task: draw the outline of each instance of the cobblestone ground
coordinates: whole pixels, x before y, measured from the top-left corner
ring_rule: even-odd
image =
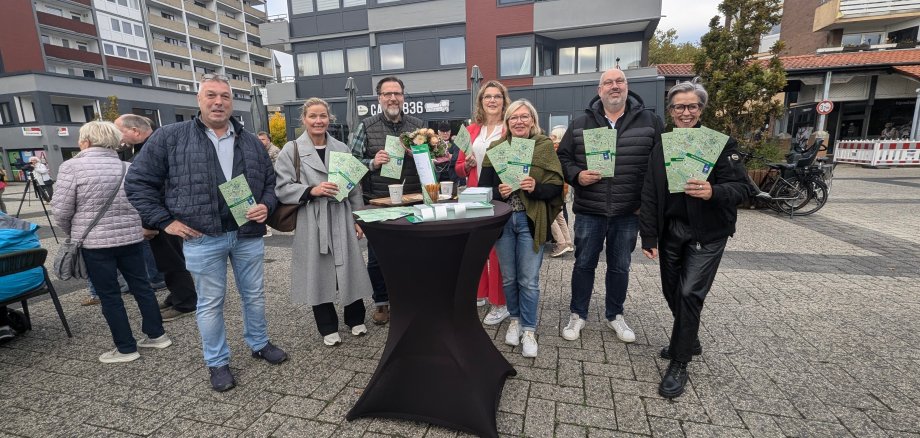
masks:
[[[543,262],[539,357],[530,360],[501,342],[507,323],[485,329],[519,373],[505,387],[498,414],[498,427],[503,436],[920,436],[920,282],[920,230],[920,169],[872,170],[841,166],[834,181],[829,204],[814,216],[790,219],[765,211],[740,211],[737,236],[730,241],[715,285],[706,303],[700,335],[705,352],[690,365],[691,383],[684,396],[670,402],[657,395],[657,384],[666,365],[656,354],[669,337],[671,318],[660,292],[657,266],[635,252],[625,316],[638,335],[635,344],[623,345],[603,323],[602,300],[595,296],[583,338],[570,343],[559,336],[567,316],[573,255]],[[343,418],[369,380],[382,350],[388,330],[371,325],[368,337],[353,338],[343,331],[344,344],[337,348],[323,347],[308,308],[288,303],[291,235],[278,234],[267,239],[267,310],[272,340],[289,351],[292,360],[276,368],[250,358],[243,342],[238,295],[228,295],[227,322],[238,388],[220,395],[209,390],[193,317],[166,323],[173,347],[142,354],[142,359],[129,364],[104,365],[95,358],[113,345],[98,307],[80,307],[87,288],[80,281],[56,282],[75,337],[68,340],[49,300],[33,304],[34,330],[0,348],[0,436],[287,436],[310,437],[393,436],[459,436],[458,432],[418,423],[369,419],[347,422]],[[30,220],[47,223],[38,203],[23,208]],[[11,186],[4,197],[15,210],[22,186]],[[56,246],[48,229],[42,229],[43,244],[54,252]],[[139,313],[131,303],[127,307],[139,334]],[[603,276],[598,276],[596,290],[602,290]]]

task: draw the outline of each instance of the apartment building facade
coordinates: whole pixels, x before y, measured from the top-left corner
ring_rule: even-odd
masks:
[[[353,76],[358,90],[359,116],[375,115],[380,111],[374,88],[380,78],[396,74],[406,85],[405,112],[433,124],[447,120],[455,127],[471,117],[470,88],[474,64],[484,80],[497,79],[509,87],[512,99],[528,98],[537,106],[543,128],[567,124],[595,95],[600,72],[618,65],[627,72],[631,89],[643,98],[647,107],[660,111],[663,105],[663,81],[654,68],[647,68],[648,41],[661,17],[661,1],[635,2],[623,0],[376,0],[290,0],[288,20],[274,20],[260,26],[264,45],[293,54],[296,74],[292,82],[268,85],[267,92],[270,104],[284,104],[288,120],[298,120],[300,103],[311,96],[327,98],[340,120],[344,120],[346,79]],[[289,137],[298,134],[297,123],[289,123]]]
[[[259,25],[267,20],[263,2],[257,0],[6,0],[0,19],[0,139],[1,165],[17,178],[22,175],[10,166],[20,160],[36,154],[47,160],[53,171],[77,150],[77,128],[100,114],[110,95],[118,97],[118,112],[131,112],[149,117],[156,126],[191,119],[197,112],[194,95],[198,79],[205,73],[223,74],[229,77],[235,100],[235,116],[249,124],[250,93],[253,86],[262,86],[276,79],[278,69],[270,49],[261,47]]]

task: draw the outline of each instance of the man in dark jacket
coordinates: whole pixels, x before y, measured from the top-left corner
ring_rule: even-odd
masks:
[[[127,195],[145,223],[185,240],[183,249],[187,268],[193,275],[198,296],[196,317],[202,340],[204,356],[213,390],[221,392],[234,388],[235,382],[229,368],[230,353],[226,338],[223,309],[226,292],[227,257],[232,264],[243,307],[244,338],[252,351],[252,356],[277,365],[287,359],[286,353],[269,342],[264,309],[264,273],[263,269],[265,221],[277,204],[274,192],[275,176],[270,158],[255,135],[246,131],[232,116],[233,98],[228,78],[209,74],[202,77],[197,98],[201,114],[192,120],[168,125],[157,130],[148,140],[128,172],[125,185]],[[248,222],[238,226],[218,186],[240,175],[244,176],[255,202],[245,215]]]
[[[363,192],[366,202],[371,199],[389,196],[388,184],[404,184],[403,193],[421,193],[421,187],[418,174],[412,160],[404,160],[401,179],[392,179],[381,176],[380,167],[389,161],[389,156],[385,150],[386,135],[398,136],[402,133],[407,133],[423,127],[425,123],[419,119],[403,113],[404,95],[404,83],[395,76],[382,78],[375,87],[380,105],[380,114],[363,119],[356,129],[351,141],[352,154],[368,167],[370,171],[363,180]],[[376,325],[386,324],[389,320],[389,303],[386,285],[370,240],[368,240],[368,257],[367,268],[372,285],[375,308],[372,318]]]
[[[605,318],[622,342],[635,342],[635,334],[623,317],[632,252],[636,247],[638,232],[638,212],[641,201],[641,192],[650,153],[653,147],[661,143],[662,122],[651,110],[647,110],[639,96],[629,93],[625,74],[620,69],[610,69],[601,76],[598,88],[598,96],[592,99],[584,114],[571,121],[559,145],[558,154],[566,180],[574,191],[574,197],[576,261],[572,276],[571,318],[563,331],[563,337],[568,340],[578,339],[587,317],[599,255],[606,241]],[[599,171],[587,170],[583,130],[601,127],[617,130],[615,176],[602,178]]]

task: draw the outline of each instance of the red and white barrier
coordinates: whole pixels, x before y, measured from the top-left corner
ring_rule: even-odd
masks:
[[[834,161],[838,163],[857,164],[868,166],[887,166],[920,165],[920,141],[890,140],[851,140],[846,141],[838,141],[835,146],[834,153]]]

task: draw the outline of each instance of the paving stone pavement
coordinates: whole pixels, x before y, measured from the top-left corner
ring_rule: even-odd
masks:
[[[920,195],[920,168],[875,170],[840,166],[826,207],[814,216],[790,219],[765,211],[740,210],[737,236],[730,241],[717,279],[704,309],[700,336],[705,352],[690,365],[691,382],[685,395],[671,402],[657,396],[657,384],[667,364],[656,355],[667,342],[672,321],[660,291],[657,265],[635,252],[625,316],[637,333],[637,342],[626,346],[603,323],[602,299],[595,294],[588,323],[579,341],[564,341],[559,334],[567,319],[573,255],[545,259],[541,274],[540,354],[531,360],[501,342],[507,324],[484,328],[519,373],[506,384],[497,415],[501,436],[564,437],[647,436],[731,437],[814,436],[920,437],[920,250]],[[227,323],[238,387],[222,395],[209,390],[194,317],[165,323],[174,346],[142,354],[140,361],[108,366],[95,358],[113,345],[98,307],[80,307],[87,288],[81,281],[56,282],[75,337],[68,340],[49,301],[33,303],[34,329],[0,348],[0,436],[140,436],[450,437],[467,435],[427,424],[373,419],[343,420],[375,370],[388,330],[370,324],[368,336],[356,339],[342,329],[344,343],[335,349],[323,346],[307,307],[288,302],[291,235],[279,233],[266,239],[267,312],[272,340],[290,353],[291,360],[277,367],[250,358],[242,337],[239,299],[235,292],[228,294]],[[32,221],[47,223],[37,202],[23,209]],[[6,191],[7,206],[19,206],[16,184]],[[136,333],[140,333],[138,310],[130,302],[127,306]],[[56,245],[45,227],[42,243],[54,253]],[[603,289],[603,275],[597,275],[596,290]]]

